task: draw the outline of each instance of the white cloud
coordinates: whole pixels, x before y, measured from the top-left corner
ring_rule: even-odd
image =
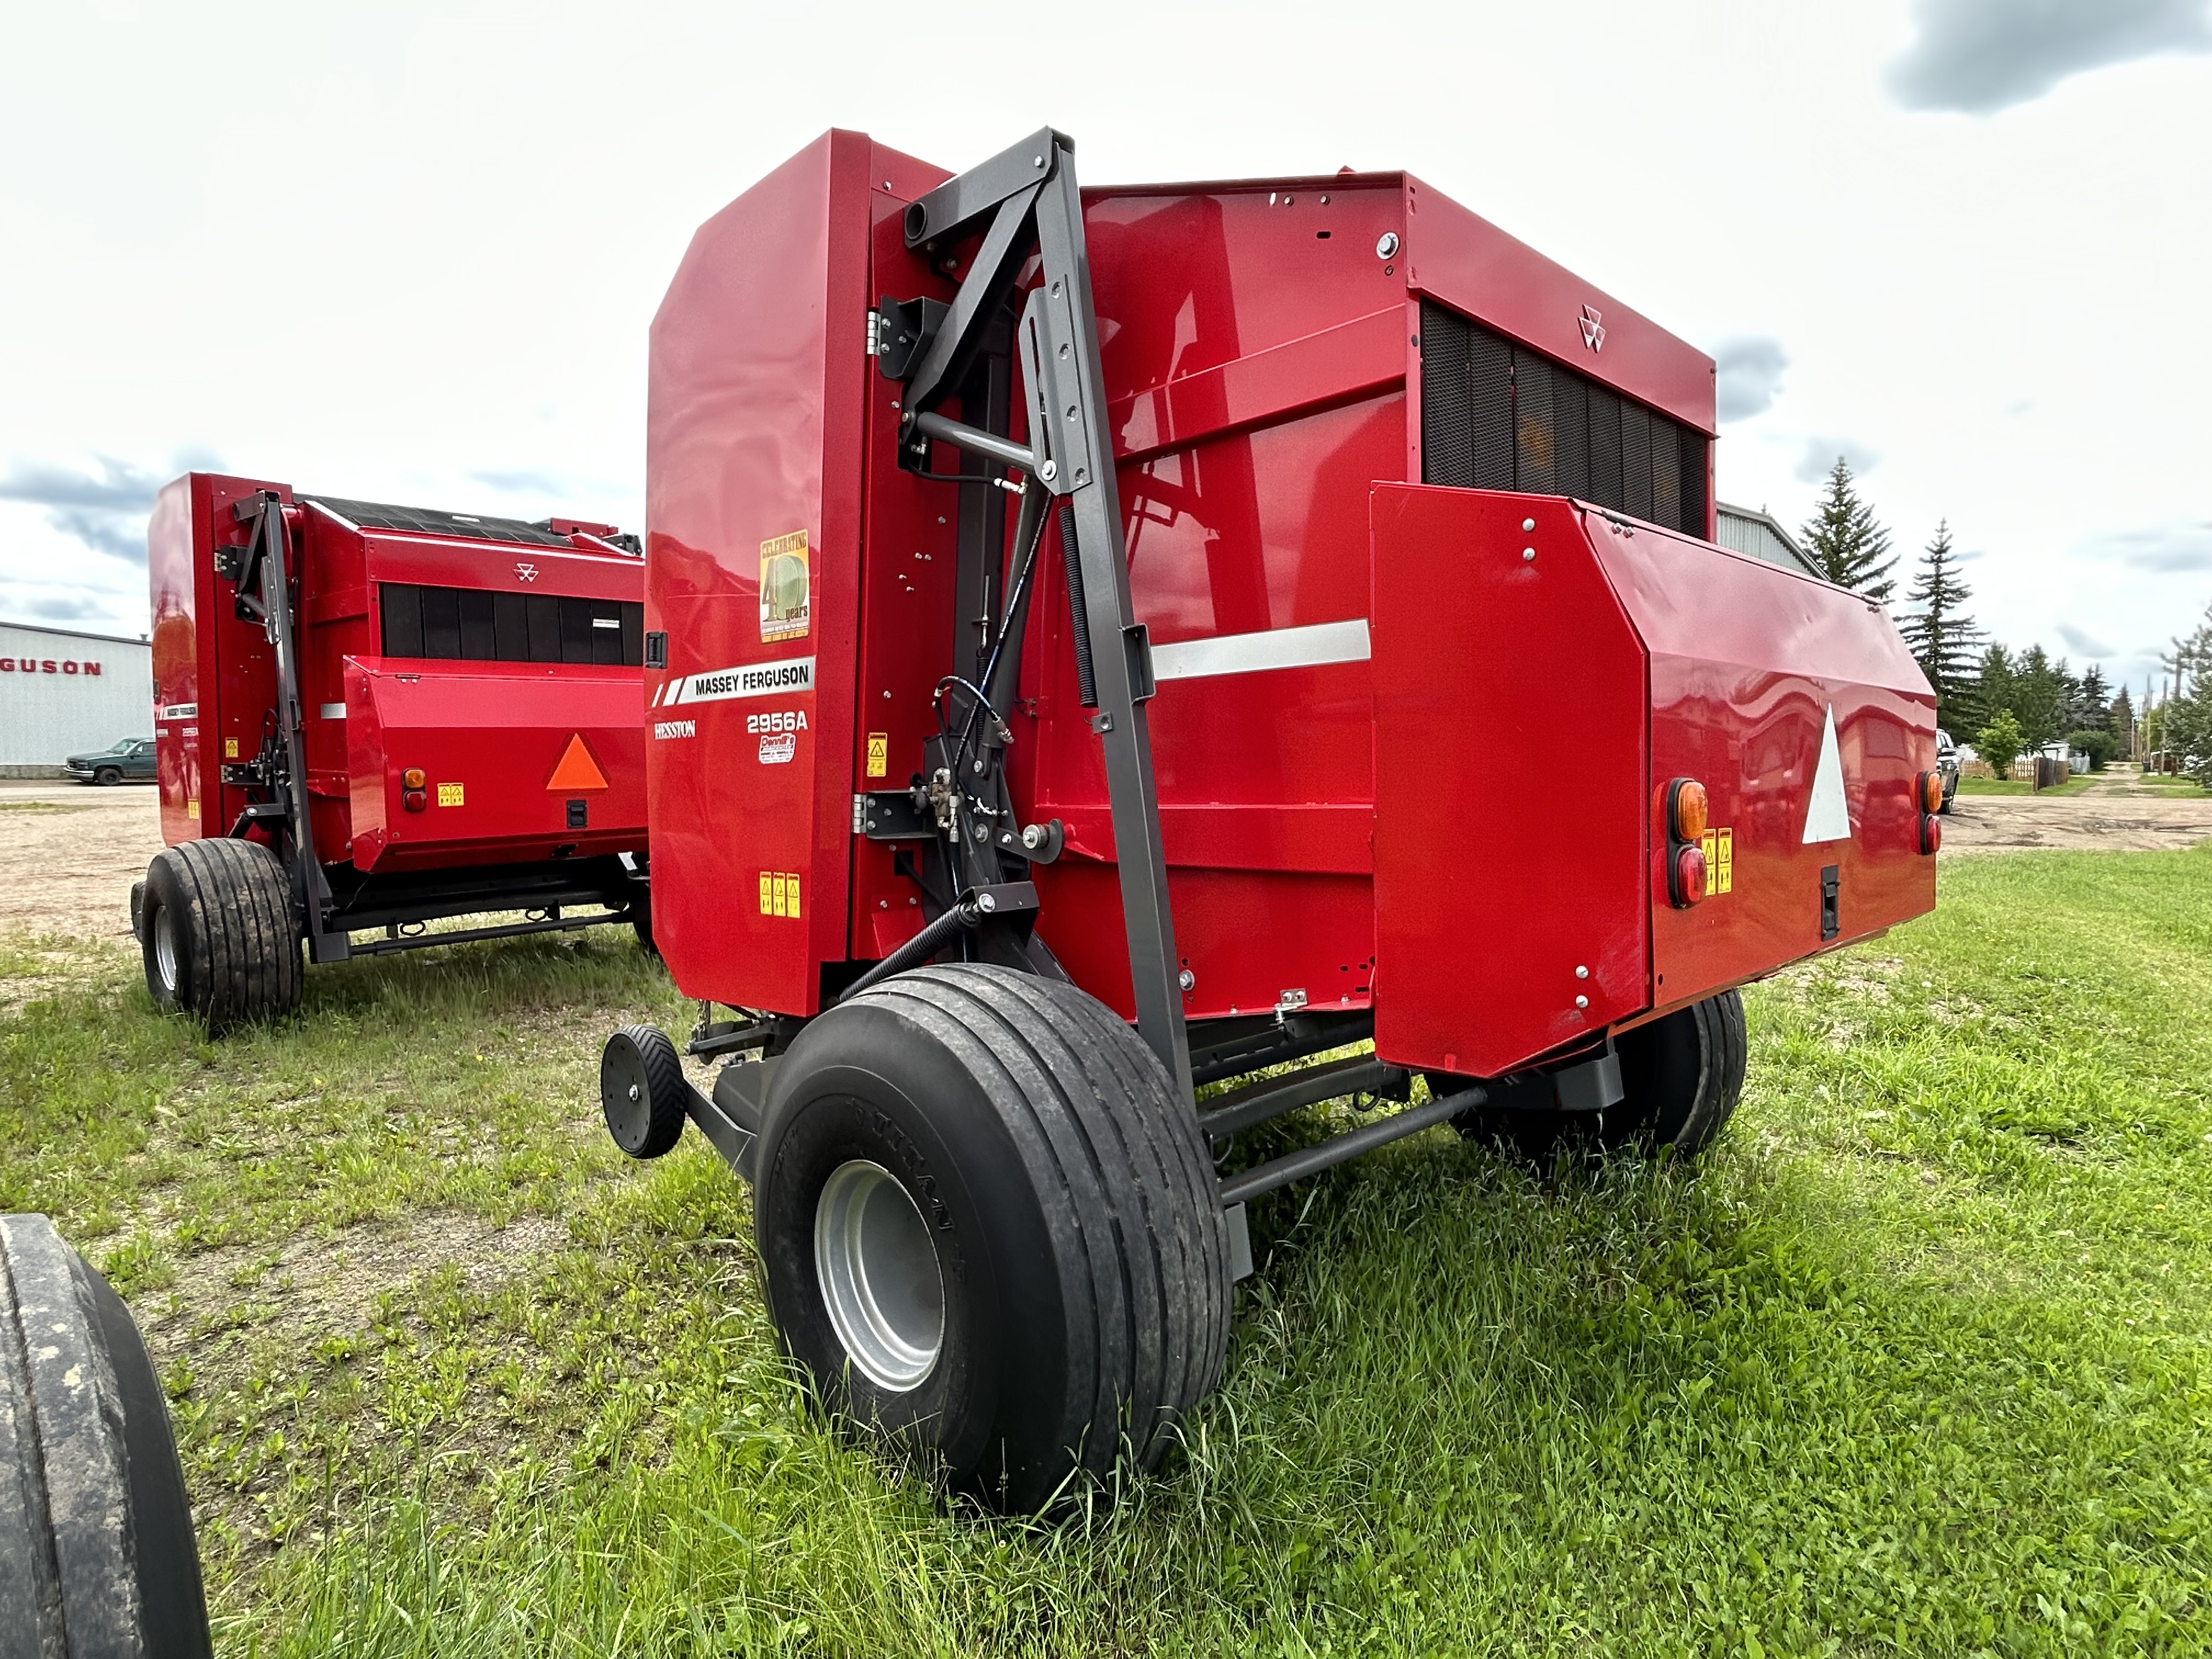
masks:
[[[1778,341],[1764,336],[1741,336],[1723,339],[1711,349],[1717,369],[1718,418],[1723,424],[1752,417],[1768,410],[1780,389],[1782,376],[1790,362]]]
[[[1920,35],[1886,76],[1892,95],[1906,108],[1984,115],[2040,97],[2066,78],[2100,68],[2163,53],[2212,50],[2212,26],[2208,26],[2205,0],[1919,0],[1915,9]]]

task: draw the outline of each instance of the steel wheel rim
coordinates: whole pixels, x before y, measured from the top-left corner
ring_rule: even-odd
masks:
[[[165,905],[156,908],[154,924],[154,942],[156,969],[164,991],[173,996],[178,982],[177,964],[178,952],[172,910]]]
[[[634,1152],[643,1144],[647,1109],[645,1101],[645,1077],[641,1057],[625,1042],[619,1060],[616,1091],[608,1103],[610,1121],[618,1145],[626,1152]]]
[[[817,1201],[814,1230],[817,1278],[830,1320],[854,1365],[880,1389],[902,1394],[918,1387],[934,1369],[944,1342],[944,1291],[935,1248],[926,1222],[902,1184],[884,1167],[868,1159],[848,1160],[831,1173]]]

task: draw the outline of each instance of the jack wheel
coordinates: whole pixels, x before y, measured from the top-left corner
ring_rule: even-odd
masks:
[[[0,1638],[9,1653],[138,1656],[143,1659],[207,1659],[211,1649],[193,1527],[165,1401],[137,1327],[110,1285],[62,1239],[44,1215],[0,1215]]]
[[[1153,1468],[1219,1374],[1231,1322],[1227,1231],[1195,1116],[1127,1023],[1074,988],[998,966],[928,967],[891,977],[813,1020],[786,1053],[765,1106],[757,1162],[756,1231],[771,1313],[785,1346],[809,1370],[825,1407],[866,1441],[923,1454],[951,1486],[1006,1512],[1033,1513],[1111,1475],[1119,1459]]]
[[[1625,1098],[1601,1114],[1601,1141],[1607,1148],[1633,1146],[1650,1156],[1670,1148],[1677,1160],[1696,1158],[1708,1148],[1733,1114],[1741,1097],[1747,1061],[1747,1029],[1741,993],[1732,989],[1623,1033],[1616,1040]]]
[[[600,1087],[603,1112],[611,1135],[623,1153],[640,1160],[659,1158],[676,1147],[684,1126],[686,1083],[679,1058],[671,1039],[657,1027],[632,1024],[621,1027],[608,1038],[601,1054]]]
[[[154,858],[136,908],[147,988],[159,1007],[196,1014],[215,1036],[240,1024],[289,1014],[300,1006],[303,986],[303,936],[295,912],[289,873],[273,851],[261,843],[231,838],[185,841]]]

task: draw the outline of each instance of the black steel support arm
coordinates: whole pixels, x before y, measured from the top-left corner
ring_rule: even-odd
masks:
[[[1246,1170],[1221,1183],[1218,1194],[1224,1208],[1342,1164],[1369,1151],[1421,1131],[1484,1103],[1488,1091],[1478,1086],[1429,1100]]]

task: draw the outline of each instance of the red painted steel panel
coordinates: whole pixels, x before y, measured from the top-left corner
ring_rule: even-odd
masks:
[[[644,818],[645,787],[637,670],[618,666],[471,664],[465,672],[444,672],[413,659],[348,659],[344,665],[349,789],[356,867],[382,872],[544,860],[566,846],[575,857],[634,851],[638,848]],[[551,784],[572,740],[580,738],[605,784]],[[426,774],[426,810],[406,812],[401,799],[404,770],[420,767]],[[586,827],[568,827],[568,802],[586,802]]]
[[[856,720],[865,392],[875,375],[865,351],[871,191],[886,180],[903,200],[945,176],[850,132],[830,132],[700,228],[656,315],[651,335],[647,450],[647,628],[669,632],[668,670],[648,673],[648,775],[657,942],[686,994],[734,1004],[811,1013],[820,1004],[819,964],[846,960]],[[804,631],[769,617],[763,600],[763,544],[805,536],[809,592]],[[784,730],[759,731],[761,716],[788,721]],[[763,664],[806,665],[763,676]],[[795,877],[799,914],[787,902]]]
[[[1373,492],[1376,1000],[1376,1053],[1393,1062],[1492,1077],[1640,1012],[1648,1003],[1644,848],[1645,660],[1638,636],[1583,536],[1577,510],[1563,498],[1381,484]]]
[[[1731,887],[1686,910],[1670,906],[1655,855],[1652,929],[1656,1004],[1662,1008],[1696,1000],[1816,951],[1865,938],[1934,907],[1935,860],[1918,852],[1918,817],[1911,799],[1916,774],[1935,767],[1934,693],[1880,606],[1825,583],[1662,530],[1586,513],[1590,542],[1650,655],[1652,800],[1647,811],[1652,836],[1663,836],[1658,790],[1673,776],[1694,777],[1708,789],[1711,824],[1731,831]],[[1850,831],[1847,841],[1804,842],[1825,722],[1832,709]],[[1825,944],[1820,936],[1820,875],[1832,865],[1840,875],[1839,934]]]

